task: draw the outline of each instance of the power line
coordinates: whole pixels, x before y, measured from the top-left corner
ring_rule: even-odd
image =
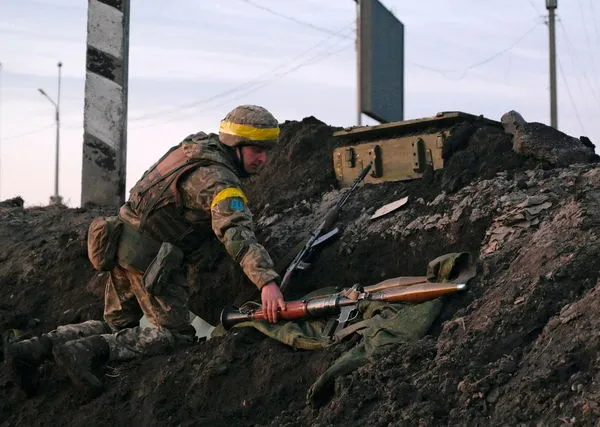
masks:
[[[571,47],[570,49],[567,49],[567,53],[570,60],[574,68],[578,68],[577,65],[576,61],[574,57],[574,53],[572,52],[573,48],[568,35],[565,28],[562,24],[561,20],[559,19],[559,23],[564,34],[564,36],[568,43]],[[579,77],[579,74],[575,74],[575,79],[583,100],[585,97],[584,91]],[[593,88],[591,88],[591,89],[593,93]]]
[[[250,0],[241,0],[244,2],[254,7],[262,10],[279,17],[296,23],[297,24],[316,30],[330,35],[338,37],[342,37],[342,36],[333,31],[323,27],[317,26],[309,22],[303,21],[296,18],[292,16],[286,15],[254,2]]]
[[[567,41],[571,48],[567,50],[569,56],[572,62],[574,67],[580,69],[582,74],[590,89],[590,93],[592,94],[595,99],[597,104],[600,104],[600,100],[598,98],[598,93],[596,88],[592,84],[585,71],[585,68],[580,66],[578,68],[576,59],[574,57],[576,49],[571,40],[561,19],[558,20],[559,24],[562,30]],[[580,90],[583,96],[583,90],[580,86]],[[578,83],[579,85],[579,80],[577,77]]]
[[[330,52],[310,58],[303,63],[297,65],[288,70],[275,75],[273,77],[271,80],[266,81],[259,85],[247,91],[243,94],[241,96],[245,96],[258,90],[272,83],[274,79],[283,77],[290,74],[295,71],[308,65],[312,65],[325,59],[338,54],[342,52],[353,45],[353,42],[349,42],[341,48],[335,51]],[[239,96],[218,105],[216,106],[220,106],[235,100],[239,98]]]
[[[19,134],[17,134],[6,137],[3,138],[4,141],[18,138],[34,134],[39,133],[47,129],[55,126],[54,122],[51,124],[38,129]]]
[[[515,47],[539,26],[542,22],[536,22],[533,26],[507,47],[482,60],[469,65],[461,69],[450,70],[427,66],[419,63],[411,62],[411,63],[419,68],[439,73],[445,77],[450,79],[446,74],[462,72],[459,78],[450,80],[460,80],[464,78],[469,70],[470,70],[490,62],[509,51]]]
[[[48,2],[47,2],[35,0],[27,0],[31,3],[37,4],[42,7],[46,7],[56,9],[69,9],[76,10],[87,11],[87,8],[85,6],[81,7],[77,5],[75,5],[75,2],[71,3],[70,1],[68,5],[65,3],[61,4],[61,2],[52,2],[51,6]]]
[[[584,126],[582,122],[571,92],[564,72],[560,60],[558,60],[558,62],[560,73],[563,79],[563,81],[572,105],[577,119],[580,125],[582,130],[582,134],[586,134]]]
[[[265,81],[259,85],[252,88],[237,96],[232,99],[226,101],[211,107],[212,108],[220,107],[238,99],[242,97],[250,94],[255,92],[260,89],[271,84],[275,79],[283,77],[290,74],[295,71],[305,66],[314,64],[332,56],[336,55],[342,52],[353,45],[353,42],[349,42],[348,44],[341,48],[335,51],[332,51],[320,56],[311,58],[304,63],[299,64],[292,68],[286,71],[280,73],[274,76],[271,80]]]
[[[536,12],[537,13],[541,15],[542,15],[542,14],[535,5],[532,1],[533,0],[528,0],[529,3]]]
[[[55,41],[77,42],[78,40],[77,38],[56,36],[57,35],[52,35],[41,32],[30,31],[26,30],[11,28],[0,27],[0,34],[11,34],[23,36],[29,36],[46,41],[50,40]]]
[[[590,40],[590,37],[588,33],[587,22],[583,6],[580,0],[578,3],[580,11],[582,23],[583,28],[586,41],[590,55],[591,62],[594,74],[597,76],[596,69],[597,69],[595,57],[597,55],[594,55]]]
[[[330,36],[307,49],[291,59],[286,60],[275,67],[265,72],[250,80],[219,93],[205,99],[184,104],[171,108],[147,114],[129,119],[128,122],[144,121],[179,112],[183,110],[190,109],[205,104],[241,91],[244,91],[263,82],[265,78],[271,78],[277,70],[289,67],[290,64],[306,55],[316,49],[325,45],[331,38]],[[354,25],[353,21],[337,31],[336,34],[343,34],[349,27]]]
[[[600,24],[598,23],[598,19],[594,18],[596,17],[595,10],[593,4],[593,0],[589,0],[589,4],[591,12],[591,16],[594,17],[592,20],[594,23],[594,28],[597,40],[600,44]]]
[[[146,125],[138,126],[133,129],[138,129],[155,126],[161,124],[184,118],[191,117],[199,113],[213,109],[232,102],[241,97],[246,96],[268,85],[273,83],[275,79],[283,77],[295,71],[308,65],[311,65],[332,56],[340,53],[354,44],[352,40],[340,49],[324,53],[320,53],[309,58],[293,67],[271,76],[269,80],[259,82],[252,86],[247,87],[242,93],[237,93],[235,97],[228,99],[221,103],[199,110],[193,112],[157,122],[152,122]]]

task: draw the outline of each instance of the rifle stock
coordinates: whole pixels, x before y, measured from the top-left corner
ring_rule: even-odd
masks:
[[[356,292],[355,294],[342,292],[334,294],[316,297],[309,300],[286,302],[286,309],[278,312],[282,320],[295,320],[299,319],[325,316],[337,313],[344,307],[354,305],[363,300],[368,300],[388,302],[421,302],[436,298],[440,296],[465,289],[466,284],[436,283],[421,283],[414,285],[403,285],[391,287],[374,292]],[[261,307],[257,309],[246,312],[231,308],[222,310],[221,317],[221,323],[226,330],[238,323],[255,320],[266,320],[267,316]]]

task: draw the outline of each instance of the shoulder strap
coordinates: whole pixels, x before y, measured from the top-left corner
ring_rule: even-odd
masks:
[[[379,324],[383,323],[386,319],[379,314],[378,314],[370,318],[354,323],[336,332],[335,333],[333,339],[338,342],[341,341],[346,337],[352,334]]]

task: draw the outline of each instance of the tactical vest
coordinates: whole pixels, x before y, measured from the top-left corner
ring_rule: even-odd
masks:
[[[168,242],[174,244],[188,254],[200,245],[198,244],[211,236],[210,217],[201,215],[197,221],[193,222],[184,216],[182,198],[178,185],[183,177],[197,168],[217,164],[226,167],[239,176],[239,172],[229,159],[230,155],[225,150],[218,141],[214,141],[215,135],[208,135],[201,133],[187,138],[182,143],[168,151],[158,162],[149,169],[130,191],[130,197],[127,203],[129,207],[139,218],[139,231],[147,235],[157,242]]]

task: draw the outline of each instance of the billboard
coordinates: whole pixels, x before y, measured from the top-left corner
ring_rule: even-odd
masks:
[[[361,112],[383,123],[404,120],[404,25],[388,10],[377,0],[360,0],[360,24],[359,28],[360,46],[359,82],[360,86],[360,106]]]

